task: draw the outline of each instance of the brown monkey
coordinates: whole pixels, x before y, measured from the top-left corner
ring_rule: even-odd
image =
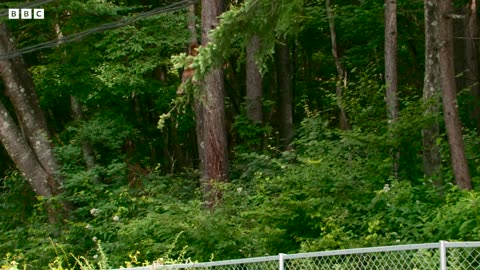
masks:
[[[184,90],[184,83],[192,79],[194,75],[195,73],[195,68],[192,68],[191,65],[193,61],[194,60],[189,60],[191,61],[188,61],[186,66],[182,73],[182,81],[177,90],[176,94],[178,95],[182,95],[185,93]],[[194,57],[198,55],[198,50],[197,52],[198,44],[194,43],[191,43],[189,47],[189,55]],[[193,80],[192,80],[192,84],[196,84],[197,82]]]

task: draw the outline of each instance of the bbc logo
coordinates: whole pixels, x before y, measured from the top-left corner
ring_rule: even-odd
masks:
[[[10,9],[8,10],[9,18],[10,19],[44,19],[44,9]]]

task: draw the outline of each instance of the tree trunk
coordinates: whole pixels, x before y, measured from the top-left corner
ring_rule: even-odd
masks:
[[[462,132],[462,125],[458,113],[458,106],[456,94],[455,76],[453,54],[453,28],[451,14],[453,10],[451,0],[438,0],[438,9],[439,19],[438,32],[440,44],[439,53],[440,75],[440,84],[442,89],[443,107],[444,116],[451,156],[451,161],[456,183],[461,189],[472,189],[472,185],[468,165],[465,154]]]
[[[191,49],[192,45],[198,45],[198,37],[196,25],[195,5],[196,4],[193,4],[188,7],[187,20],[187,26],[189,30],[190,34],[190,47]]]
[[[81,143],[83,158],[85,162],[86,166],[88,170],[92,169],[95,165],[96,161],[95,160],[95,156],[93,148],[90,142],[86,141],[82,141]],[[70,104],[74,120],[80,121],[83,120],[83,113],[82,106],[78,100],[75,96],[71,95],[70,98]]]
[[[478,41],[477,1],[475,0],[470,0],[465,5],[454,8],[455,15],[459,15],[453,19],[454,55],[455,71],[456,75],[455,79],[456,83],[457,91],[467,90],[471,98],[467,104],[470,116],[469,123],[464,124],[480,128],[480,108],[478,104],[480,104],[480,94],[478,56],[478,49],[476,44]]]
[[[203,179],[206,177],[204,167],[205,158],[204,135],[203,136],[204,128],[204,119],[203,121],[204,113],[204,102],[200,93],[195,92],[194,95],[195,126],[198,153],[199,161],[199,169],[201,173],[201,178]],[[198,47],[198,38],[196,24],[195,5],[193,4],[188,7],[187,20],[187,26],[189,30],[190,34],[189,49],[189,54],[192,54],[191,48],[195,48]]]
[[[441,104],[440,82],[439,49],[439,42],[436,24],[440,21],[437,12],[437,2],[433,0],[425,0],[424,6],[425,20],[425,71],[423,93],[423,99],[427,107],[425,112],[426,116],[439,115]],[[423,145],[423,165],[424,173],[427,178],[434,178],[434,184],[437,188],[442,186],[441,171],[441,158],[439,148],[436,143],[439,136],[439,125],[437,121],[422,131]]]
[[[395,123],[399,115],[398,86],[397,63],[397,4],[396,0],[385,0],[385,70],[386,92],[386,96],[387,116],[391,124]],[[398,149],[392,149],[393,169],[393,174],[396,180],[399,178],[399,162],[400,154]]]
[[[200,147],[204,146],[203,178],[202,183],[206,197],[205,202],[208,207],[212,208],[219,202],[221,195],[219,191],[214,189],[214,184],[217,182],[227,181],[229,166],[224,103],[224,89],[223,72],[221,66],[210,70],[205,76],[203,83],[203,127],[201,136],[203,137]],[[217,26],[219,22],[218,17],[221,13],[223,8],[223,4],[222,0],[202,0],[202,45],[205,46],[210,42],[209,36],[209,32]]]
[[[263,123],[262,94],[262,76],[260,72],[259,68],[256,63],[255,55],[259,49],[260,45],[260,38],[256,35],[251,38],[251,39],[247,47],[246,58],[246,113],[248,118],[255,123],[259,124]]]
[[[88,170],[92,169],[95,165],[95,155],[91,143],[87,141],[82,141],[81,144],[83,157],[86,166]],[[83,109],[81,104],[78,100],[74,95],[70,95],[70,105],[73,118],[77,121],[82,121],[84,117],[83,116]],[[54,29],[58,40],[56,44],[61,45],[63,36],[59,23],[54,23]],[[98,177],[95,177],[94,182],[98,182]],[[65,56],[65,53],[62,54]]]
[[[196,133],[197,145],[199,161],[199,170],[201,174],[201,179],[206,179],[207,177],[205,168],[204,163],[205,163],[205,159],[204,126],[204,103],[201,99],[201,97],[195,97],[194,103],[195,117],[195,129]]]
[[[58,176],[56,182],[54,179],[59,168],[58,163],[54,155],[46,120],[40,108],[32,79],[21,57],[17,57],[12,59],[0,61],[0,74],[5,86],[5,92],[11,101],[16,113],[21,130],[23,134],[38,160],[41,166],[48,175],[49,183],[53,195],[59,194],[59,183],[60,179]],[[16,50],[12,42],[12,38],[5,24],[0,24],[0,54],[4,54]]]
[[[284,39],[281,43],[276,45],[277,65],[277,77],[279,93],[279,103],[280,125],[279,129],[280,137],[280,145],[284,151],[292,148],[290,144],[293,138],[293,107],[292,76],[292,72],[291,61],[288,47]]]
[[[387,115],[390,120],[394,121],[399,115],[398,86],[397,63],[397,21],[396,12],[397,14],[396,0],[386,0],[385,11],[385,69],[386,91]]]
[[[198,167],[201,174],[201,179],[204,179],[206,177],[204,167],[205,158],[204,135],[204,106],[204,102],[202,99],[202,95],[195,88],[194,97],[195,126],[196,141],[199,161]],[[193,4],[188,7],[187,20],[187,26],[190,32],[189,51],[188,50],[189,55],[193,55],[197,53],[192,50],[198,47],[198,37],[196,25],[195,4]]]
[[[341,64],[337,46],[336,29],[335,31],[334,16],[331,7],[330,0],[326,0],[326,8],[330,31],[331,36],[332,50],[332,54],[334,58],[337,71],[336,94],[337,103],[339,110],[340,128],[343,130],[350,130],[351,128],[349,124],[346,112],[342,101],[343,99],[343,88],[346,87],[346,74]]]
[[[456,88],[457,90],[461,91],[467,88],[467,85],[465,73],[467,67],[465,62],[466,56],[466,50],[465,46],[466,44],[465,40],[466,32],[465,25],[466,27],[466,17],[464,13],[464,7],[460,6],[453,9],[452,13],[460,16],[452,20],[453,28],[453,34],[454,38],[453,42],[454,54],[454,64]]]
[[[465,66],[466,64],[465,77],[466,85],[471,91],[474,101],[473,107],[471,111],[471,115],[476,124],[477,130],[480,130],[480,86],[478,52],[477,41],[478,43],[478,30],[477,7],[477,0],[471,0],[465,7],[466,12],[465,42]]]
[[[22,174],[25,177],[35,193],[36,194],[45,198],[50,198],[54,193],[51,186],[52,181],[51,176],[40,163],[35,154],[30,147],[28,143],[10,114],[0,101],[0,140],[10,157]]]

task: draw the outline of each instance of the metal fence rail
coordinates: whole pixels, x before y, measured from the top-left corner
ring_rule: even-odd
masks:
[[[413,270],[475,270],[480,269],[480,242],[451,242],[441,241],[438,243],[418,244],[352,249],[292,254],[281,254],[273,256],[234,260],[212,262],[166,265],[155,263],[151,266],[132,268],[122,268],[126,270],[173,270],[177,269],[194,270],[290,270]]]

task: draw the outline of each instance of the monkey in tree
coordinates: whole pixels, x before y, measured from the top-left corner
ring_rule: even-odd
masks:
[[[193,61],[193,59],[188,61],[186,66],[182,73],[182,81],[178,88],[176,93],[177,95],[181,95],[185,94],[185,90],[184,88],[185,84],[189,81],[193,84],[197,84],[197,81],[196,81],[192,79],[195,73],[195,69],[191,65]],[[189,50],[188,54],[193,57],[196,57],[198,54],[197,47],[198,49],[198,44],[194,43],[193,43],[189,45]]]

